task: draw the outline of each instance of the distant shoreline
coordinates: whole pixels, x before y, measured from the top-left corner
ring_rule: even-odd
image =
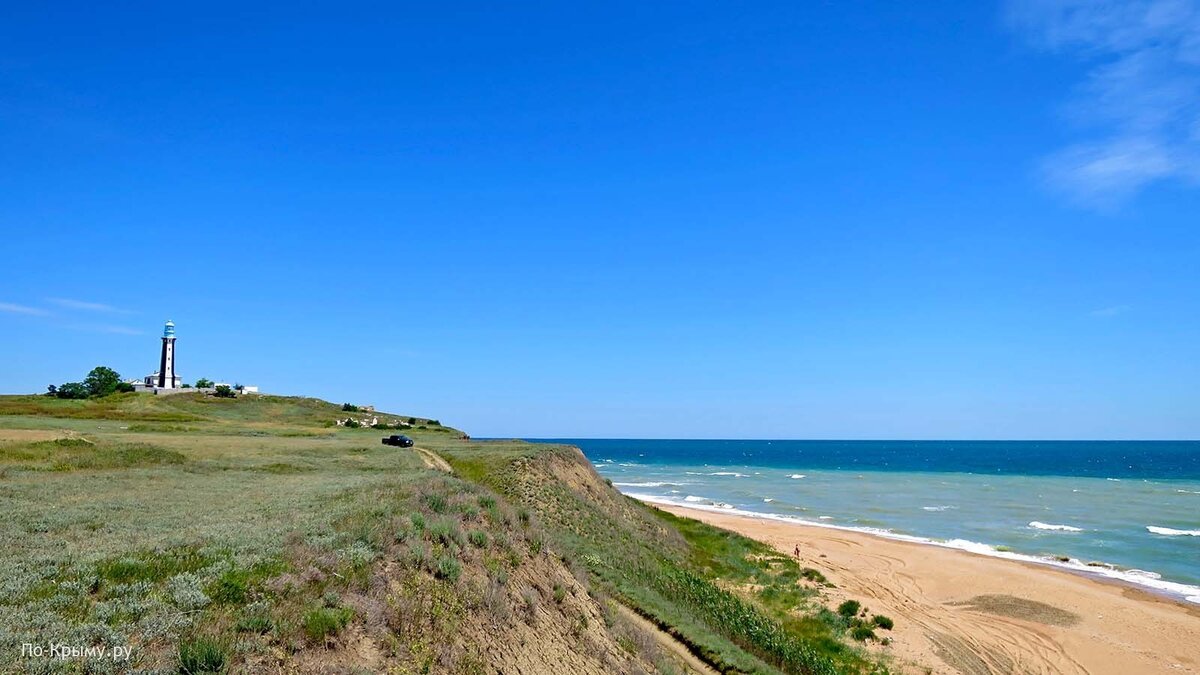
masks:
[[[1108,564],[1090,565],[1078,560],[1063,561],[1048,557],[1002,550],[987,544],[975,542],[945,542],[924,537],[896,533],[874,528],[866,528],[819,522],[781,515],[697,504],[680,504],[674,501],[637,493],[623,493],[632,498],[668,510],[681,509],[689,511],[724,514],[755,520],[777,522],[803,528],[807,527],[834,530],[910,544],[960,552],[990,559],[1019,563],[1072,574],[1085,578],[1142,592],[1189,607],[1200,608],[1200,589],[1187,584],[1163,580],[1144,571],[1123,569]]]
[[[714,508],[699,508],[644,500],[657,508],[731,530],[766,543],[789,555],[799,545],[802,563],[823,572],[835,586],[825,592],[831,603],[850,598],[896,619],[893,645],[884,648],[900,661],[935,667],[933,672],[948,673],[980,666],[1003,672],[1019,667],[1036,672],[1089,673],[1200,672],[1200,660],[1192,656],[1193,646],[1200,643],[1200,605],[1123,580],[1038,561],[982,554],[929,542],[889,537],[842,527],[755,516]]]

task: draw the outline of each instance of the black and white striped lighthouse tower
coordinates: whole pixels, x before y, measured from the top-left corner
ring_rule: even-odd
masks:
[[[171,320],[167,320],[164,326],[163,334],[159,373],[157,385],[160,388],[176,388],[175,365],[175,326]]]

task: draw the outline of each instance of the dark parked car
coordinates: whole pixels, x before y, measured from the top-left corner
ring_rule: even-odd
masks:
[[[391,445],[401,447],[411,447],[414,445],[414,441],[410,438],[404,435],[392,435],[382,439],[382,443],[386,445]]]

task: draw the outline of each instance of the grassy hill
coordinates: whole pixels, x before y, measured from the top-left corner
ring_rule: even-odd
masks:
[[[0,397],[0,597],[0,671],[124,672],[133,669],[164,672],[533,672],[584,673],[690,672],[680,645],[721,673],[827,673],[880,671],[883,667],[844,640],[845,622],[821,606],[821,576],[752,541],[650,508],[624,497],[601,479],[576,448],[518,442],[478,442],[428,419],[414,420],[415,451],[380,445],[380,430],[333,427],[341,407],[315,399],[257,396],[229,399],[191,395],[121,394],[83,402],[30,396]],[[23,643],[132,647],[130,661],[96,658],[53,660],[21,656]],[[409,417],[377,413],[382,421]]]

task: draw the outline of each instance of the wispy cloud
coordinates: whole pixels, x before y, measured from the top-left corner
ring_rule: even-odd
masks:
[[[47,311],[42,309],[13,303],[0,302],[0,312],[19,314],[34,316],[39,316],[48,315]]]
[[[1069,117],[1089,131],[1089,137],[1049,155],[1042,164],[1047,184],[1083,205],[1105,208],[1116,205],[1150,184],[1170,178],[1200,184],[1200,1],[1188,0],[1006,0],[1009,23],[1038,47],[1073,56],[1093,65],[1086,81],[1079,84],[1075,98],[1067,107]]]
[[[54,304],[67,309],[106,313],[128,314],[133,312],[102,303],[92,302],[61,298],[47,298],[47,301]]]
[[[1113,317],[1127,312],[1132,308],[1127,305],[1116,305],[1097,309],[1091,311],[1090,315],[1094,317]]]

